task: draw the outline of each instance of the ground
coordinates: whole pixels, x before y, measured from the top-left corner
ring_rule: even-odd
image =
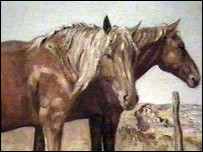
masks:
[[[124,112],[121,118],[118,131],[117,136],[116,150],[124,151],[128,150],[137,151],[143,150],[144,151],[153,151],[157,150],[162,151],[169,151],[173,150],[173,132],[172,109],[172,105],[169,104],[165,105],[159,105],[145,104],[141,105],[139,111]],[[199,105],[182,105],[180,113],[183,132],[184,140],[184,146],[185,150],[200,151],[202,150],[202,107]],[[62,146],[62,150],[71,151],[90,151],[90,144],[89,131],[88,120],[77,120],[72,122],[66,123],[64,130],[64,133]],[[31,151],[33,146],[33,140],[34,128],[22,128],[13,131],[1,134],[1,151]]]

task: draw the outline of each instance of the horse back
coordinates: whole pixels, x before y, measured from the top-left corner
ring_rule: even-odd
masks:
[[[22,41],[12,40],[11,41],[7,41],[1,42],[1,52],[12,51],[24,48],[30,43],[28,42]]]

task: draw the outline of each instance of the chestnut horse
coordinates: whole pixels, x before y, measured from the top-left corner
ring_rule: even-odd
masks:
[[[104,20],[103,29],[95,25],[79,24],[64,28],[51,34],[39,36],[30,43],[26,49],[10,50],[5,51],[3,46],[1,53],[1,130],[5,131],[24,126],[36,126],[42,129],[45,138],[47,150],[52,151],[59,151],[61,146],[61,141],[62,131],[66,118],[70,117],[70,111],[76,102],[77,97],[87,88],[89,84],[99,80],[106,79],[111,86],[111,90],[116,92],[120,104],[123,109],[129,110],[135,107],[137,100],[136,91],[134,85],[134,76],[133,67],[136,56],[137,49],[132,39],[131,33],[126,28],[112,27],[107,16]]]
[[[135,71],[135,79],[137,80],[144,74],[153,66],[158,65],[161,69],[165,71],[173,74],[181,79],[188,84],[189,87],[193,88],[198,86],[200,80],[200,76],[197,68],[194,62],[191,58],[187,52],[177,30],[179,20],[171,25],[165,26],[151,27],[139,29],[133,37],[134,41],[139,48],[137,56]],[[85,118],[89,118],[90,129],[92,144],[92,150],[102,150],[102,144],[104,150],[109,151],[114,150],[115,139],[115,135],[120,115],[123,111],[121,107],[117,102],[117,97],[113,94],[109,93],[110,85],[103,80],[96,83],[92,83],[78,98],[78,102],[71,111],[70,117],[66,119],[68,121]],[[39,151],[44,149],[44,141],[42,132],[41,128],[36,127],[35,138],[35,144],[34,149]],[[22,44],[27,42],[12,41],[2,43],[9,48],[13,45],[16,50],[19,46],[23,46]],[[176,66],[178,61],[179,63],[178,69]],[[173,56],[170,55],[172,52]]]

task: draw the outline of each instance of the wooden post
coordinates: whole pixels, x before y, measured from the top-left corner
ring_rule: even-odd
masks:
[[[177,151],[184,151],[183,142],[183,134],[180,121],[179,116],[179,110],[180,104],[179,93],[177,92],[173,92],[173,113],[174,129],[174,150]]]

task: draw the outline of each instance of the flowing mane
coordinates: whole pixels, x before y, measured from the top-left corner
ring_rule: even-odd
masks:
[[[164,23],[159,26],[153,27],[147,27],[139,29],[138,30],[134,36],[133,38],[138,48],[142,48],[144,46],[152,43],[156,43],[159,40],[165,37],[167,32],[167,28],[168,24]],[[176,34],[180,37],[181,37],[180,33],[176,28]]]
[[[167,29],[166,26],[160,26],[156,27],[150,27],[142,28],[138,30],[134,37],[135,43],[137,44],[138,48],[141,48],[147,44],[150,44],[156,42],[165,36],[166,34]]]
[[[131,36],[127,29],[122,28],[115,26],[113,26],[110,33],[105,34],[102,28],[93,24],[89,25],[84,23],[78,23],[71,26],[64,27],[59,30],[55,30],[54,32],[34,38],[31,42],[31,44],[28,50],[32,52],[38,51],[42,48],[46,48],[57,58],[58,62],[65,67],[68,67],[68,79],[76,83],[75,87],[83,90],[88,84],[91,79],[97,74],[98,70],[98,65],[102,56],[105,54],[113,54],[110,44],[115,43],[119,46],[124,47],[129,45],[130,42],[135,47]],[[118,50],[124,50],[123,48]]]
[[[77,28],[78,31],[84,30],[85,28],[89,28],[89,29],[93,28],[102,29],[94,24],[78,23],[75,24],[70,25],[72,26],[64,26],[66,25],[61,26],[54,30],[43,35],[38,36],[36,37],[32,40],[31,41],[30,49],[34,48],[39,47],[43,44],[44,41],[45,43],[45,40],[52,38],[57,34],[66,34],[64,33],[68,31],[67,30],[73,29],[72,30]]]

